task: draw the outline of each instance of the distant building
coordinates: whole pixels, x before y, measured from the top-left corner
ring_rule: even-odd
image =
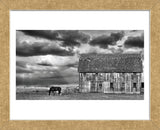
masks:
[[[140,93],[141,87],[144,86],[143,79],[143,71],[142,58],[140,54],[83,54],[80,56],[78,69],[79,75],[79,82],[80,92],[94,92],[113,93]]]

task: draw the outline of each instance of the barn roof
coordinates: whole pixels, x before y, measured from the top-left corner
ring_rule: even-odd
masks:
[[[98,73],[108,73],[115,72],[120,73],[127,72],[125,73],[139,72],[143,72],[143,69],[141,55],[139,54],[81,54],[79,61],[78,72]]]

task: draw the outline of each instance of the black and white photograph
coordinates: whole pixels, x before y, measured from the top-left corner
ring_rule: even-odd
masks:
[[[150,102],[150,42],[149,19],[149,11],[11,11],[10,23],[10,114],[10,119],[15,120],[138,120],[149,120]]]
[[[145,89],[144,76],[144,30],[16,30],[16,100],[144,100]]]

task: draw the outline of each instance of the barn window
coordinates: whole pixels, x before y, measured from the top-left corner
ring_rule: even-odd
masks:
[[[136,92],[137,90],[137,83],[133,83],[133,92]]]
[[[133,88],[136,88],[137,86],[137,84],[135,83],[133,83]]]
[[[144,88],[144,82],[142,82],[141,85],[142,88]]]
[[[99,87],[102,87],[102,83],[99,83]]]
[[[144,94],[144,82],[141,83],[140,93],[143,94]]]
[[[112,81],[110,84],[110,90],[113,91],[114,91],[114,87]]]
[[[99,88],[98,86],[99,90],[102,90],[102,83],[99,83]]]
[[[125,91],[125,83],[122,83],[121,90],[122,92]]]

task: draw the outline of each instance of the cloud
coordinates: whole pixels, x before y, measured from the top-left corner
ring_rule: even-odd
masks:
[[[31,35],[29,36],[44,38],[48,39],[53,40],[57,39],[58,35],[58,33],[54,31],[48,30],[18,30],[16,31],[20,31],[26,34],[27,35]]]
[[[61,71],[63,70],[54,70],[52,74],[47,76],[48,75],[44,76],[44,75],[39,78],[46,79],[59,78],[67,78],[72,77],[72,78],[76,76],[78,76],[78,74],[77,69],[68,68],[68,69]]]
[[[59,34],[61,38],[62,40],[63,38],[63,46],[79,46],[83,43],[87,43],[89,41],[90,37],[90,36],[84,33],[77,30],[68,30],[70,31],[66,30],[61,30],[57,31]]]
[[[137,32],[139,30],[132,30],[129,32]]]
[[[122,30],[121,32],[113,33],[112,32],[109,36],[105,35],[99,36],[93,39],[88,43],[93,46],[98,46],[105,49],[106,48],[108,48],[108,45],[115,45],[117,41],[121,40],[123,38],[124,34],[124,33]]]
[[[52,64],[48,63],[37,63],[37,65],[46,66],[54,66]]]
[[[53,64],[47,60],[41,60],[37,63],[35,64],[42,66],[47,66],[45,67],[49,66],[53,66]]]
[[[84,44],[82,45],[78,48],[77,48],[76,52],[78,60],[79,58],[79,56],[84,53],[95,54],[102,53],[100,54],[104,54],[113,53],[107,48],[103,49],[105,48],[101,48],[98,46],[92,46],[89,44]]]
[[[136,53],[141,53],[143,50],[143,48],[128,48],[124,49],[123,53],[131,54]]]
[[[111,50],[113,54],[120,54],[124,52],[125,51],[121,48],[110,48],[110,50]]]
[[[27,63],[23,61],[16,61],[16,71],[17,75],[19,73],[33,73],[33,71],[28,69],[27,67]]]
[[[71,67],[76,68],[78,67],[78,62],[74,62],[76,63],[70,63],[65,66],[69,68]]]
[[[73,77],[78,76],[78,74],[74,74],[62,75],[57,74],[57,75],[50,76],[46,77],[41,77],[41,79],[58,79],[56,78],[60,79],[63,78],[61,79],[66,78],[75,78]]]
[[[16,61],[16,66],[24,68],[26,68],[26,64],[28,63],[21,61]]]
[[[71,46],[71,47],[75,46],[79,46],[83,43],[87,43],[89,41],[90,37],[90,36],[84,33],[77,30],[58,30],[52,31],[54,30],[50,31],[52,30],[19,30],[21,31],[27,35],[31,35],[29,36],[44,38],[50,40],[54,40],[61,41],[63,46]]]
[[[40,76],[39,79],[41,79],[43,81],[49,81],[47,82],[51,84],[52,81],[52,84],[72,84],[76,82],[78,83],[78,74],[77,70],[70,68],[69,68],[65,70],[57,70],[53,71],[53,73],[48,74],[44,75],[46,74]]]
[[[16,69],[16,73],[33,73],[33,71],[23,68],[17,66]]]
[[[61,67],[66,66],[69,64],[73,64],[73,65],[77,63],[78,63],[78,59],[77,55],[71,56],[64,56],[66,57],[62,56],[48,55],[44,55],[46,56],[36,56],[37,58],[35,60],[34,64],[37,64],[35,65],[40,64],[49,64],[53,66],[51,68],[57,67]],[[39,66],[37,67],[42,67],[40,66]],[[47,65],[46,67],[48,68]]]
[[[56,84],[72,84],[76,82],[77,84],[78,82],[78,74],[77,70],[71,68],[69,69],[61,71],[63,70],[51,70],[39,71],[32,73],[17,73],[16,76],[16,81],[17,85],[23,84],[27,85],[28,83],[28,85],[33,84],[45,85],[49,84],[47,85]]]
[[[125,48],[144,48],[144,34],[140,35],[142,36],[132,37],[128,37],[128,38],[124,43]]]
[[[44,42],[39,43],[41,42],[28,43],[25,41],[24,40],[21,44],[20,41],[17,40],[16,49],[16,55],[19,56],[28,57],[26,56],[31,56],[46,55],[50,55],[48,54],[52,55],[65,56],[73,56],[74,54],[73,49],[68,47],[61,47],[58,43],[54,42],[50,43]]]

